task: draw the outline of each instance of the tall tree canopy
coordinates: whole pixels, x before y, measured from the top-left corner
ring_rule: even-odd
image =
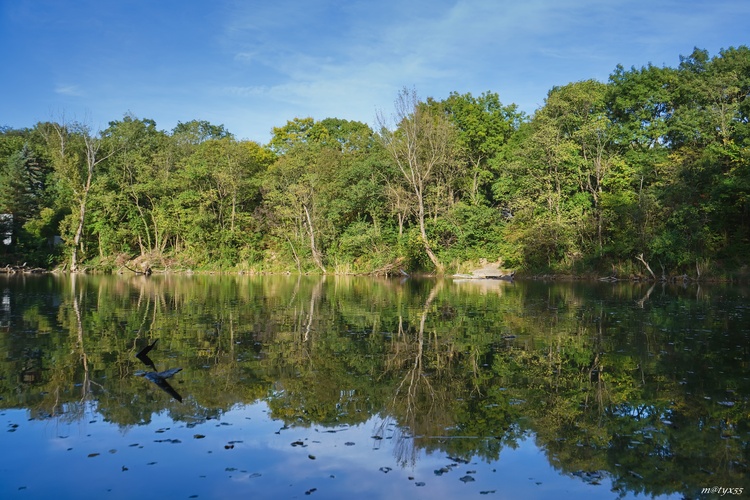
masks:
[[[531,272],[607,272],[640,275],[650,262],[663,273],[726,274],[742,269],[750,244],[750,48],[726,48],[713,56],[697,48],[674,67],[615,67],[607,82],[584,80],[552,87],[543,105],[529,117],[491,91],[478,96],[454,91],[443,99],[421,99],[413,88],[399,91],[392,111],[379,113],[375,132],[364,123],[337,118],[297,117],[274,129],[267,145],[236,139],[225,127],[202,120],[182,121],[170,131],[159,130],[153,120],[126,115],[99,132],[76,122],[46,122],[24,131],[0,127],[0,213],[14,244],[2,246],[3,260],[61,264],[62,254],[73,271],[83,266],[116,269],[134,262],[173,268],[229,269],[255,271],[344,272],[449,271],[484,259]],[[61,235],[62,247],[49,244]]]

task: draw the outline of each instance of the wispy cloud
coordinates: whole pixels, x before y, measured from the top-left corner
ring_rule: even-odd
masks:
[[[569,8],[580,6],[585,0],[569,0],[555,9],[540,0],[529,0],[522,3],[491,0],[472,0],[404,3],[391,0],[374,4],[370,2],[352,2],[334,12],[319,5],[300,7],[287,16],[287,2],[279,2],[257,9],[238,4],[224,33],[224,42],[239,67],[236,77],[223,91],[246,99],[262,97],[299,108],[299,114],[303,114],[331,116],[343,110],[344,116],[359,113],[365,122],[374,117],[375,109],[390,106],[399,88],[412,85],[438,98],[453,90],[488,90],[494,82],[486,80],[489,74],[507,74],[517,58],[531,57],[535,46],[530,39],[536,34],[562,30],[559,13],[567,13]],[[311,41],[306,37],[314,26],[320,31]],[[318,17],[322,11],[328,17],[324,20]],[[479,76],[485,83],[475,83]]]
[[[55,93],[66,96],[80,97],[84,95],[84,93],[81,88],[77,85],[57,85],[54,90]]]
[[[4,119],[23,127],[44,116],[47,108],[91,109],[104,124],[129,109],[170,129],[178,120],[205,119],[224,124],[240,137],[266,139],[271,128],[297,116],[336,117],[373,123],[377,109],[388,113],[400,88],[413,86],[422,97],[444,98],[451,92],[499,92],[502,102],[515,103],[529,113],[541,106],[550,87],[588,78],[606,79],[617,64],[641,66],[649,63],[673,65],[696,46],[715,54],[719,48],[747,44],[745,29],[750,16],[750,2],[682,0],[460,0],[276,0],[269,2],[218,0],[214,3],[136,0],[125,5],[114,4],[93,8],[58,3],[10,2],[0,42],[18,48],[8,54],[8,66],[22,68],[0,81],[1,93],[20,97],[3,108]],[[28,40],[30,30],[40,35]]]

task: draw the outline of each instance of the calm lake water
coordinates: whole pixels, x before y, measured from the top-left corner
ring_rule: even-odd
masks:
[[[155,276],[0,276],[0,498],[327,498],[387,499],[402,498],[735,498],[749,493],[750,431],[750,304],[748,288],[714,285],[455,282],[451,280],[395,280],[339,277]]]

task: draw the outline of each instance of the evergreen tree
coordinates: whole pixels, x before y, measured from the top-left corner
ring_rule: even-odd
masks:
[[[5,214],[0,223],[0,233],[8,235],[10,241],[5,241],[12,249],[17,246],[24,224],[38,213],[41,194],[43,187],[43,175],[41,167],[26,143],[22,149],[10,156],[0,172],[0,213]]]

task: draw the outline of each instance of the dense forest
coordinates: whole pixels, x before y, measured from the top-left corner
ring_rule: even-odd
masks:
[[[550,89],[543,106],[529,117],[491,91],[478,96],[454,92],[444,99],[421,99],[413,89],[403,89],[396,98],[394,108],[378,114],[376,130],[363,123],[337,119],[295,118],[273,130],[269,144],[236,139],[224,126],[198,120],[178,124],[171,132],[159,130],[155,121],[127,114],[100,132],[76,121],[41,122],[29,129],[0,128],[0,264],[57,267],[72,271],[134,269],[206,270],[256,272],[380,273],[399,271],[450,272],[483,259],[527,273],[609,273],[650,278],[681,274],[724,277],[746,272],[750,238],[750,48],[727,48],[711,58],[704,49],[682,57],[677,67],[616,68],[606,83],[589,79]]]

